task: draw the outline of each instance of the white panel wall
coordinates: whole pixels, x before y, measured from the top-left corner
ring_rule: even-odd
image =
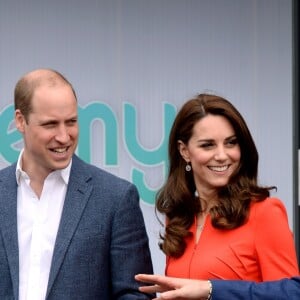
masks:
[[[283,200],[287,208],[292,227],[293,188],[292,167],[292,67],[291,63],[292,41],[291,0],[285,0],[79,0],[62,0],[42,1],[38,0],[10,1],[0,0],[0,168],[7,166],[13,158],[13,152],[10,148],[13,126],[7,127],[13,96],[13,89],[17,79],[27,71],[40,67],[50,67],[61,71],[74,85],[82,108],[94,104],[115,122],[115,130],[105,121],[93,121],[90,136],[84,136],[90,141],[91,153],[81,144],[81,153],[89,157],[90,162],[127,179],[133,180],[131,172],[135,169],[145,172],[145,183],[149,193],[157,190],[163,182],[166,157],[158,156],[159,163],[150,160],[153,153],[167,143],[163,123],[172,117],[172,112],[164,118],[163,102],[178,107],[187,99],[199,92],[212,91],[230,99],[245,117],[255,140],[260,154],[260,166],[259,171],[261,184],[278,186],[277,196]],[[145,218],[156,272],[164,273],[164,258],[157,245],[159,225],[154,215],[154,207],[142,199],[141,204]],[[141,158],[127,147],[135,141],[125,131],[131,124],[137,131],[137,141],[140,147]],[[136,112],[136,124],[132,124],[125,112],[126,103]],[[116,151],[117,160],[107,164],[105,149],[106,145],[109,151]],[[108,129],[115,133],[114,140],[109,140]],[[83,121],[86,128],[89,121]]]

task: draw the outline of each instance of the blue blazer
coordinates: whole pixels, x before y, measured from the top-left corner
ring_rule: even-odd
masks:
[[[212,299],[215,300],[278,300],[300,300],[300,277],[295,277],[291,279],[284,279],[276,281],[272,281],[257,283],[242,281],[214,280],[212,280],[213,290]]]
[[[149,299],[149,295],[142,294],[138,290],[139,283],[134,280],[134,275],[140,273],[153,273],[152,264],[144,221],[140,208],[138,191],[134,185],[122,179],[84,162],[74,155],[64,206],[55,244],[47,291],[46,300],[56,300],[131,299]],[[17,221],[17,202],[16,163],[0,171],[0,299],[18,299],[19,268]],[[53,201],[55,201],[55,191],[53,191]]]

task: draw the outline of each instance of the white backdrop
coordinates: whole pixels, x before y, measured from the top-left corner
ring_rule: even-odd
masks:
[[[166,151],[168,130],[177,108],[186,100],[199,92],[212,91],[229,99],[243,114],[255,139],[260,155],[260,183],[279,187],[276,196],[282,199],[287,207],[291,227],[293,223],[292,98],[292,0],[82,0],[9,0],[0,0],[0,168],[7,166],[15,159],[20,147],[19,137],[11,123],[13,116],[12,109],[13,91],[16,81],[25,73],[35,68],[50,67],[62,72],[73,84],[77,92],[80,106],[81,136],[77,153],[91,163],[108,170],[137,184],[141,194],[141,205],[147,226],[155,271],[164,273],[164,258],[157,245],[160,227],[154,214],[153,196],[164,180],[166,164]]]

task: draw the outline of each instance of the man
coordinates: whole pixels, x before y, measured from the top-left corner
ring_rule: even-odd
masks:
[[[139,197],[136,187],[130,183],[82,161],[74,154],[78,139],[78,126],[77,99],[71,84],[58,72],[48,69],[39,69],[28,73],[19,80],[15,88],[15,125],[23,136],[24,146],[16,163],[0,171],[0,299],[40,300],[45,299],[53,300],[134,299],[149,299],[150,297],[138,290],[138,285],[134,279],[134,274],[142,272],[153,272],[147,237],[143,218],[139,205]]]
[[[178,299],[210,300],[208,299],[217,300],[300,300],[300,277],[296,277],[289,279],[284,279],[276,281],[272,281],[257,283],[246,281],[216,280],[206,281],[208,280],[198,280],[169,277],[158,275],[153,275],[139,274],[135,276],[136,280],[154,285],[150,286],[139,287],[141,291],[151,293],[160,292],[161,294],[159,299],[180,300]]]

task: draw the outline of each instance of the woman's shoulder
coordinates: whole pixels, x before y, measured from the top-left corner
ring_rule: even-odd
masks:
[[[264,218],[268,215],[273,217],[273,218],[279,215],[282,215],[287,216],[287,212],[284,203],[279,198],[273,197],[267,197],[265,200],[261,201],[254,201],[252,202],[250,210],[250,214],[257,216],[263,216]]]
[[[274,207],[272,206],[284,207],[283,201],[280,199],[276,197],[268,197],[261,201],[253,201],[252,204],[253,206],[266,208],[267,207]]]

